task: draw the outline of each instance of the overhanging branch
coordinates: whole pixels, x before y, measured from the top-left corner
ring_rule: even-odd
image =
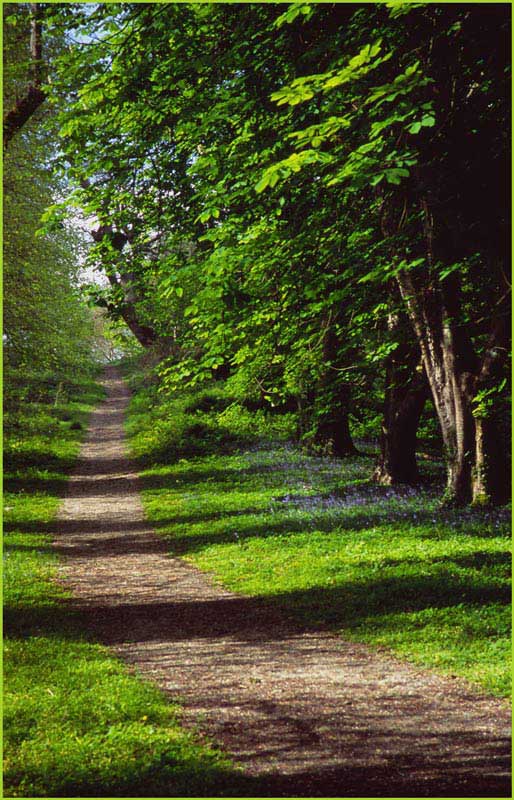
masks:
[[[25,94],[6,115],[3,122],[3,147],[6,148],[13,137],[26,123],[43,103],[46,97],[45,92],[41,89],[42,77],[42,12],[41,5],[37,3],[30,4],[31,22],[30,51],[32,56],[29,69],[30,83]]]

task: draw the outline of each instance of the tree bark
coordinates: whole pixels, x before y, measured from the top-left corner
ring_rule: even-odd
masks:
[[[41,89],[42,77],[42,11],[40,3],[30,4],[31,22],[30,52],[31,58],[29,70],[30,82],[26,93],[4,117],[3,126],[3,146],[5,150],[13,136],[21,129],[43,103],[46,97],[45,92]]]
[[[140,321],[136,308],[138,299],[135,287],[133,274],[114,268],[106,268],[106,274],[113,288],[119,290],[123,298],[123,302],[115,307],[129,328],[143,347],[150,347],[157,339],[157,335],[154,329]],[[97,230],[91,231],[92,238],[98,243],[106,241],[115,252],[120,255],[129,238],[121,232],[113,230],[112,226],[102,225]]]
[[[406,343],[393,352],[386,361],[386,384],[384,398],[384,413],[380,441],[380,456],[373,474],[374,479],[383,485],[406,484],[414,484],[419,482],[420,476],[416,457],[417,441],[417,434],[420,418],[430,393],[429,385],[423,368],[420,369],[418,348],[410,343]]]
[[[359,454],[353,442],[350,431],[349,422],[348,403],[349,397],[347,391],[341,390],[331,406],[330,410],[324,412],[319,418],[317,424],[316,441],[323,446],[327,453],[339,457]]]
[[[135,303],[131,300],[125,299],[125,300],[117,309],[128,327],[138,340],[143,347],[148,347],[156,341],[157,337],[154,329],[149,326],[143,324],[139,321],[135,307]],[[113,273],[107,275],[109,280],[113,288],[120,288],[124,291],[125,298],[127,298],[127,287],[123,280],[119,280]]]
[[[327,453],[339,457],[358,454],[358,452],[351,437],[349,423],[350,388],[345,382],[341,381],[336,368],[340,343],[335,330],[335,320],[329,320],[323,341],[323,368],[316,391],[315,411],[316,417],[316,430],[315,441],[324,447]]]
[[[419,343],[445,446],[447,469],[446,503],[454,505],[463,505],[472,501],[477,503],[503,502],[508,496],[507,463],[507,444],[499,439],[495,419],[476,417],[474,402],[480,390],[497,384],[503,372],[507,355],[506,311],[499,307],[497,320],[493,321],[490,339],[480,361],[464,331],[457,328],[454,321],[458,318],[458,287],[450,284],[446,289],[431,286],[429,281],[415,282],[411,273],[399,273],[397,280]]]
[[[493,391],[493,403],[482,407],[479,402],[474,414],[475,434],[475,443],[474,464],[472,472],[472,501],[474,505],[482,505],[492,503],[504,503],[509,499],[511,487],[508,453],[510,448],[506,431],[502,433],[494,402],[494,391],[502,379],[508,352],[507,308],[500,308],[499,313],[493,321],[490,335],[475,386],[475,400],[479,398],[481,392]]]
[[[472,473],[472,505],[480,506],[492,504],[501,504],[507,502],[510,497],[510,471],[506,447],[495,419],[479,418],[475,420],[475,461]]]
[[[444,308],[441,295],[437,288],[430,286],[429,281],[423,281],[420,287],[409,272],[398,274],[398,284],[419,344],[425,369],[439,421],[446,453],[447,473],[446,499],[449,504],[463,505],[471,500],[471,474],[474,439],[474,425],[469,402],[467,396],[469,392],[469,373],[459,373],[457,369],[457,359],[455,351],[455,340],[452,323]]]

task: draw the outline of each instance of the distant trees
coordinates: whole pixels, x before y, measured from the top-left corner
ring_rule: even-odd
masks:
[[[64,188],[52,174],[51,163],[54,133],[44,128],[37,114],[27,116],[23,123],[15,126],[8,112],[8,133],[9,146],[4,153],[3,186],[3,269],[4,303],[3,329],[4,347],[4,397],[7,409],[23,397],[26,391],[43,379],[57,386],[65,377],[72,378],[90,367],[92,325],[89,311],[80,296],[78,274],[81,257],[80,242],[72,222],[62,223],[44,235],[38,235],[42,216],[48,206],[63,196]],[[38,12],[31,7],[31,22],[27,25],[26,9],[15,5],[3,8],[4,17],[5,97],[7,107],[16,108],[16,98],[24,93],[27,64],[26,53],[32,60],[35,45],[29,49],[30,26],[39,25]]]
[[[416,432],[426,400],[431,396],[444,442],[448,473],[446,501],[456,503],[501,502],[507,497],[507,439],[504,424],[508,392],[510,286],[507,279],[509,10],[507,5],[364,4],[119,4],[68,5],[66,24],[74,40],[54,61],[51,96],[60,104],[61,161],[74,188],[73,201],[95,220],[90,260],[108,274],[111,290],[101,301],[126,322],[144,346],[165,341],[168,356],[161,368],[166,380],[191,384],[224,374],[232,387],[274,407],[296,407],[303,436],[338,454],[353,452],[350,420],[371,407],[382,414],[381,456],[374,475],[383,482],[416,481]]]

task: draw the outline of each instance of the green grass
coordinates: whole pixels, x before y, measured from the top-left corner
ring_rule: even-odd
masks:
[[[145,511],[157,530],[168,539],[170,550],[214,575],[216,580],[233,591],[273,602],[308,626],[331,628],[346,637],[392,651],[403,658],[467,680],[495,695],[506,696],[510,694],[510,545],[508,509],[486,510],[444,510],[439,507],[441,465],[425,461],[426,485],[419,489],[378,487],[369,481],[372,463],[369,457],[356,457],[339,461],[306,455],[282,444],[254,447],[238,453],[233,451],[231,435],[224,453],[222,434],[211,456],[153,448],[153,421],[158,414],[172,430],[175,408],[185,426],[182,400],[163,402],[149,411],[136,395],[129,424],[134,450],[146,466],[142,476]],[[212,412],[209,423],[214,426],[220,414]],[[189,425],[195,420],[195,412],[189,415]]]
[[[132,675],[101,646],[87,638],[79,616],[71,614],[64,601],[68,595],[55,580],[57,560],[50,547],[52,526],[59,504],[58,492],[64,488],[66,476],[76,457],[83,428],[91,407],[86,403],[71,402],[58,408],[32,404],[19,415],[11,415],[6,435],[5,556],[4,581],[5,631],[4,680],[4,796],[17,797],[129,796],[225,796],[250,794],[248,785],[221,754],[207,745],[201,745],[180,727],[180,709],[149,684]],[[92,403],[100,397],[98,389],[87,399]]]
[[[331,628],[357,640],[394,650],[404,658],[464,677],[496,695],[509,694],[510,569],[507,510],[439,510],[433,481],[422,491],[394,491],[369,484],[370,458],[358,457],[341,462],[307,456],[281,444],[264,447],[265,437],[283,437],[284,429],[264,415],[253,419],[225,414],[229,404],[182,398],[147,409],[148,392],[134,399],[131,426],[134,448],[149,466],[143,473],[144,500],[149,518],[168,540],[172,551],[186,557],[235,591],[275,603],[308,626]],[[102,647],[88,638],[79,618],[67,609],[65,591],[55,580],[57,560],[50,547],[53,522],[68,473],[75,460],[88,413],[100,394],[88,389],[87,403],[74,401],[54,407],[35,403],[7,417],[5,521],[4,794],[12,797],[137,796],[260,796],[258,783],[243,779],[224,756],[180,728],[180,709],[149,684],[132,675]],[[199,438],[195,456],[187,454],[188,433],[199,417],[215,433],[206,444]],[[157,416],[168,436],[177,429],[181,440],[168,450],[152,436]]]

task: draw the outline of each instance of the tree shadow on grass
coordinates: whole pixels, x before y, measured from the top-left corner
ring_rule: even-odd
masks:
[[[102,754],[106,730],[93,727],[84,735],[79,724],[75,743],[70,750],[69,737],[72,722],[68,721],[61,754],[59,740],[50,740],[43,747],[37,732],[26,731],[28,739],[35,734],[34,743],[38,750],[38,758],[27,765],[9,762],[4,771],[4,797],[64,797],[259,797],[261,782],[230,765],[225,756],[221,761],[193,742],[183,750],[171,734],[168,745],[160,737],[156,748],[143,726],[137,731],[128,718],[129,734],[135,742],[134,756],[129,759],[114,761],[112,770],[107,769]],[[69,602],[44,602],[14,607],[6,606],[4,610],[4,627],[6,644],[15,639],[54,642],[66,649],[66,643],[96,644],[100,641],[95,624],[99,617],[92,611],[88,613]],[[7,696],[5,710],[4,745],[8,753],[11,735],[9,700]],[[115,681],[108,703],[116,706],[118,685]],[[91,755],[90,748],[96,739],[98,753]],[[90,653],[93,660],[98,659],[98,651]],[[15,736],[20,736],[14,717]],[[106,681],[101,671],[98,679]]]
[[[59,496],[63,494],[66,488],[68,479],[66,477],[58,478],[50,475],[47,477],[7,477],[4,484],[5,491],[15,493],[32,493],[45,494],[49,496]]]
[[[435,748],[433,734],[416,733],[416,746],[410,735],[385,729],[380,718],[350,709],[338,721],[337,755],[327,767],[321,754],[313,766],[287,773],[265,768],[261,777],[242,776],[234,770],[213,766],[211,759],[198,756],[190,762],[177,761],[172,748],[145,761],[123,764],[123,775],[115,782],[90,774],[75,778],[72,770],[60,785],[30,796],[223,797],[509,797],[509,743],[506,739],[489,737],[485,743],[482,733],[475,730],[443,734]],[[181,642],[204,641],[209,653],[218,643],[229,639],[241,673],[256,666],[255,645],[264,642],[272,645],[272,651],[291,647],[306,632],[314,634],[359,623],[368,615],[442,607],[462,602],[507,602],[510,596],[503,590],[478,584],[467,586],[451,575],[408,575],[386,580],[375,574],[358,583],[347,583],[329,589],[317,587],[272,595],[268,598],[224,597],[202,600],[83,605],[80,600],[5,608],[6,631],[14,638],[51,637],[98,642],[114,647],[131,642],[166,645],[169,673],[173,675],[176,646]],[[313,718],[289,719],[288,730],[293,730],[291,742],[282,735],[270,734],[264,754],[259,744],[255,757],[264,759],[264,768],[276,759],[297,760],[296,745],[318,748],[317,731],[324,726],[324,711]],[[241,719],[250,748],[261,739],[268,715],[272,730],[276,714],[291,715],[291,709],[271,704],[257,720],[244,714]],[[167,542],[153,537],[139,537],[133,528],[134,541],[107,539],[107,551],[144,546],[167,552]],[[398,753],[377,763],[376,754],[384,740],[398,738]],[[418,714],[410,695],[398,715]],[[200,707],[219,702],[215,695],[196,698]],[[323,639],[316,646],[316,654],[323,660]],[[16,796],[16,776],[6,776]],[[151,599],[153,587],[150,582],[145,588]],[[224,657],[230,656],[230,648],[223,644]],[[162,584],[161,573],[155,579]],[[220,741],[230,748],[222,736]]]
[[[4,469],[6,473],[14,472],[31,468],[44,469],[55,472],[66,473],[70,471],[76,463],[76,459],[71,456],[58,455],[47,450],[34,448],[15,452],[9,451],[5,454],[4,463]]]
[[[492,568],[499,567],[504,568],[502,571],[506,578],[510,578],[512,563],[512,558],[511,553],[506,550],[502,552],[496,551],[476,550],[465,555],[437,556],[428,559],[425,563],[434,564],[452,564],[456,566],[475,569]],[[420,563],[420,559],[412,558],[407,558],[403,559],[387,559],[382,563],[386,567],[403,566]]]
[[[139,489],[150,492],[168,490],[176,494],[183,489],[221,495],[234,491],[259,490],[267,491],[277,489],[277,494],[271,500],[276,503],[282,502],[289,509],[309,509],[309,504],[319,505],[315,512],[326,511],[331,507],[333,513],[353,512],[360,506],[364,514],[366,505],[373,506],[381,505],[384,510],[377,512],[375,508],[370,513],[371,524],[377,518],[409,522],[413,526],[430,523],[439,523],[462,527],[472,522],[489,521],[502,518],[507,523],[509,518],[509,508],[483,509],[477,508],[453,509],[437,506],[434,502],[440,495],[441,487],[437,481],[428,480],[415,487],[401,485],[394,487],[382,486],[367,478],[352,480],[343,471],[339,477],[331,466],[328,478],[320,471],[315,469],[312,475],[314,491],[298,492],[298,484],[303,483],[310,468],[310,464],[260,464],[234,467],[229,464],[223,468],[213,467],[208,463],[200,461],[195,464],[167,470],[164,474],[160,471],[147,471],[138,477]],[[317,486],[328,481],[330,490],[316,491]],[[431,508],[419,510],[419,501],[431,504]],[[417,507],[409,503],[415,499]]]
[[[86,535],[93,535],[98,533],[106,527],[97,519],[60,519],[44,522],[26,520],[19,522],[4,522],[3,529],[5,534],[17,533],[26,534],[39,534],[55,536],[58,530],[60,534],[73,533],[82,533]],[[147,532],[152,523],[146,523],[140,519],[126,519],[120,518],[112,522],[112,530],[128,532]]]
[[[357,583],[343,582],[329,589],[316,587],[259,598],[226,597],[214,600],[181,602],[140,602],[112,605],[99,604],[86,606],[76,602],[5,607],[6,628],[13,638],[58,637],[73,640],[86,638],[112,645],[128,641],[169,643],[202,639],[208,643],[229,636],[242,648],[241,671],[254,664],[252,645],[260,639],[277,645],[306,630],[314,632],[358,623],[371,613],[389,613],[447,606],[464,602],[507,602],[510,596],[502,588],[479,580],[468,582],[440,568],[441,560],[434,559],[439,571],[431,575],[411,574],[388,579],[376,572]],[[378,765],[373,759],[379,738],[390,733],[377,727],[370,731],[371,718],[363,715],[358,721],[363,728],[358,747],[369,749],[370,763],[365,767],[352,765],[345,748],[347,740],[341,739],[341,763],[296,771],[296,775],[277,774],[271,770],[261,778],[242,777],[235,771],[214,766],[208,758],[197,757],[193,763],[177,763],[172,752],[159,754],[144,763],[123,764],[123,775],[114,783],[89,775],[79,779],[71,774],[56,789],[31,796],[94,796],[275,797],[279,796],[318,797],[436,796],[489,797],[510,796],[506,772],[505,741],[489,739],[482,760],[473,757],[456,759],[431,756],[424,752],[409,755],[411,740],[407,736],[403,744],[404,755]],[[96,540],[97,523],[74,520],[61,523],[69,526],[68,531],[89,535],[78,544],[74,554],[100,553],[111,554],[165,552],[171,544],[177,552],[193,552],[215,542],[234,540],[234,526],[219,532],[178,537],[173,541],[146,538],[147,524],[120,521],[113,523],[113,531],[122,530],[130,534],[121,540],[114,536]],[[305,520],[267,518],[246,526],[244,538],[305,532]],[[346,527],[353,530],[390,522],[392,517],[387,513],[354,515],[345,522],[328,516],[318,523],[338,535]],[[174,516],[157,524],[167,526],[222,521],[232,513],[209,512]],[[127,491],[126,479],[112,478],[105,494]],[[226,480],[226,470],[208,473],[233,489],[234,475]],[[303,721],[300,735],[310,736],[319,719]],[[288,745],[278,740],[266,755],[269,762]],[[470,747],[478,748],[484,739],[471,730],[468,735]],[[256,510],[251,508],[234,513],[239,529],[243,514],[255,516]],[[79,488],[87,492],[91,484],[84,480]],[[14,528],[29,531],[30,522]],[[260,467],[258,472],[269,473],[277,470]],[[428,519],[422,517],[414,524],[425,524]],[[462,745],[463,735],[459,732],[457,745]],[[40,526],[33,525],[33,532],[40,532]],[[152,585],[145,587],[151,597]],[[479,561],[486,557],[477,551]]]
[[[199,473],[193,472],[162,475],[154,474],[109,476],[107,470],[98,472],[76,472],[72,483],[67,485],[66,495],[70,497],[97,495],[125,494],[132,489],[136,481],[139,490],[171,489],[178,492],[182,488],[198,485],[205,489],[207,487],[218,493],[233,492],[234,488],[243,486],[245,477],[254,477],[258,473],[268,473],[263,467],[251,472],[237,469],[218,470],[212,469]],[[10,479],[8,489],[12,491],[26,491],[49,490],[53,489],[52,476],[47,478],[14,477]],[[124,472],[130,470],[130,462],[121,459],[119,465]],[[276,487],[283,487],[284,482],[278,473]],[[59,483],[61,490],[67,484],[64,477]],[[101,482],[93,479],[93,478],[101,477]]]
[[[140,744],[135,743],[133,731],[128,749],[134,751],[125,759],[110,753],[106,754],[112,765],[109,770],[102,760],[103,732],[97,732],[86,737],[77,736],[73,747],[60,754],[58,742],[50,742],[47,751],[38,743],[39,764],[18,770],[9,763],[3,773],[5,797],[60,797],[64,798],[131,797],[139,798],[150,797],[246,797],[259,797],[261,781],[245,774],[236,767],[224,766],[217,756],[210,755],[193,744],[188,747],[189,755],[183,755],[172,734],[167,745],[161,739],[154,745],[142,729]],[[96,745],[96,749],[93,755],[90,748]]]
[[[283,514],[270,515],[268,511],[251,507],[227,512],[199,512],[195,514],[179,514],[156,521],[115,519],[107,525],[103,520],[60,520],[58,524],[33,522],[5,523],[4,533],[30,534],[44,533],[55,537],[55,548],[59,553],[59,535],[71,533],[82,536],[72,550],[66,549],[65,554],[86,555],[89,551],[92,556],[101,552],[105,555],[155,552],[155,543],[146,535],[154,528],[162,538],[162,550],[176,556],[182,556],[199,552],[213,545],[236,544],[242,548],[254,539],[302,535],[311,531],[321,532],[338,538],[344,548],[346,534],[375,528],[374,536],[381,525],[394,523],[394,518],[386,514],[359,514],[346,518],[332,514],[321,514],[299,519]],[[400,567],[418,563],[424,566],[445,563],[477,568],[510,564],[510,554],[478,549],[463,556],[438,556],[423,558],[381,559],[380,567]],[[410,528],[423,527],[431,516],[419,514],[417,521],[408,523]],[[201,526],[201,532],[181,533],[184,526]],[[481,538],[496,536],[494,532],[480,531],[477,535]],[[116,536],[109,537],[110,532],[124,534],[123,538]],[[24,544],[17,542],[13,549],[22,549]],[[34,546],[30,545],[26,549],[33,550]]]
[[[382,512],[349,512],[345,510],[307,512],[300,518],[291,514],[287,509],[271,513],[266,509],[256,513],[252,507],[231,513],[205,512],[178,514],[151,523],[154,528],[166,536],[171,552],[176,555],[184,555],[199,552],[211,545],[236,542],[242,547],[253,539],[301,535],[311,532],[322,532],[340,538],[341,548],[346,544],[346,533],[369,532],[370,537],[376,537],[383,526],[385,531],[395,524],[413,531],[420,529],[421,538],[430,538],[430,529],[427,533],[427,525],[436,528],[432,512],[418,512],[415,520],[401,512],[395,513],[386,509]],[[473,536],[484,539],[497,537],[498,532],[492,529],[473,530]],[[185,524],[191,526],[191,533],[182,531]]]
[[[263,635],[266,639],[281,638],[294,618],[297,629],[313,631],[357,627],[365,618],[472,604],[506,604],[510,602],[510,592],[506,586],[490,584],[479,579],[474,582],[462,580],[445,570],[435,575],[415,574],[384,578],[368,576],[358,581],[344,582],[330,588],[314,587],[256,597],[234,596],[180,601],[154,601],[154,596],[162,597],[163,574],[156,576],[156,590],[154,594],[151,579],[145,576],[145,597],[149,600],[105,605],[100,602],[80,607],[80,613],[86,629],[93,627],[109,639],[109,644],[125,641],[151,641],[164,636],[171,641],[191,638],[233,635],[250,640]],[[38,630],[54,625],[56,630],[75,629],[78,618],[74,616],[74,602],[61,606],[6,606],[4,610],[6,633],[19,636],[36,635]],[[175,571],[170,582],[169,594],[173,595],[176,580],[187,579],[187,566],[183,577]]]
[[[264,772],[259,778],[243,777],[228,769],[220,769],[199,758],[193,765],[173,763],[173,753],[140,766],[128,763],[122,779],[114,785],[89,776],[74,782],[73,774],[54,796],[129,796],[362,797],[509,797],[510,740],[492,736],[484,738],[482,729],[454,727],[450,719],[439,733],[403,724],[408,719],[421,719],[428,700],[421,694],[391,692],[391,686],[384,689],[383,703],[394,704],[395,714],[385,721],[380,707],[323,705],[313,718],[280,700],[259,699],[258,689],[248,709],[241,707],[241,698],[225,693],[221,698],[211,686],[207,664],[207,682],[197,686],[190,701],[196,707],[219,718],[220,742],[229,749],[234,736],[243,738],[245,755]],[[291,606],[329,609],[345,601],[336,590],[308,590],[265,599],[235,597],[164,603],[146,602],[85,606],[73,600],[58,606],[20,609],[15,616],[18,636],[56,636],[76,639],[79,631],[88,631],[90,639],[110,646],[155,643],[146,650],[152,673],[160,653],[165,654],[165,668],[172,681],[180,663],[179,643],[189,641],[194,648],[203,640],[195,660],[188,646],[187,662],[192,666],[210,658],[221,648],[215,669],[224,670],[226,660],[237,667],[234,680],[255,668],[272,669],[276,655],[287,653],[292,665],[314,651],[320,660],[334,648],[323,636],[323,625],[311,622],[301,625],[283,610]],[[364,648],[350,656],[359,669],[373,658]],[[341,642],[341,680],[345,679],[344,646]],[[385,596],[402,586],[384,585]],[[473,703],[475,694],[461,694],[464,701]],[[314,639],[302,640],[304,632],[314,633]],[[269,766],[275,762],[282,764],[280,772]],[[230,712],[231,723],[225,723],[225,711]],[[377,759],[387,742],[386,755]]]

